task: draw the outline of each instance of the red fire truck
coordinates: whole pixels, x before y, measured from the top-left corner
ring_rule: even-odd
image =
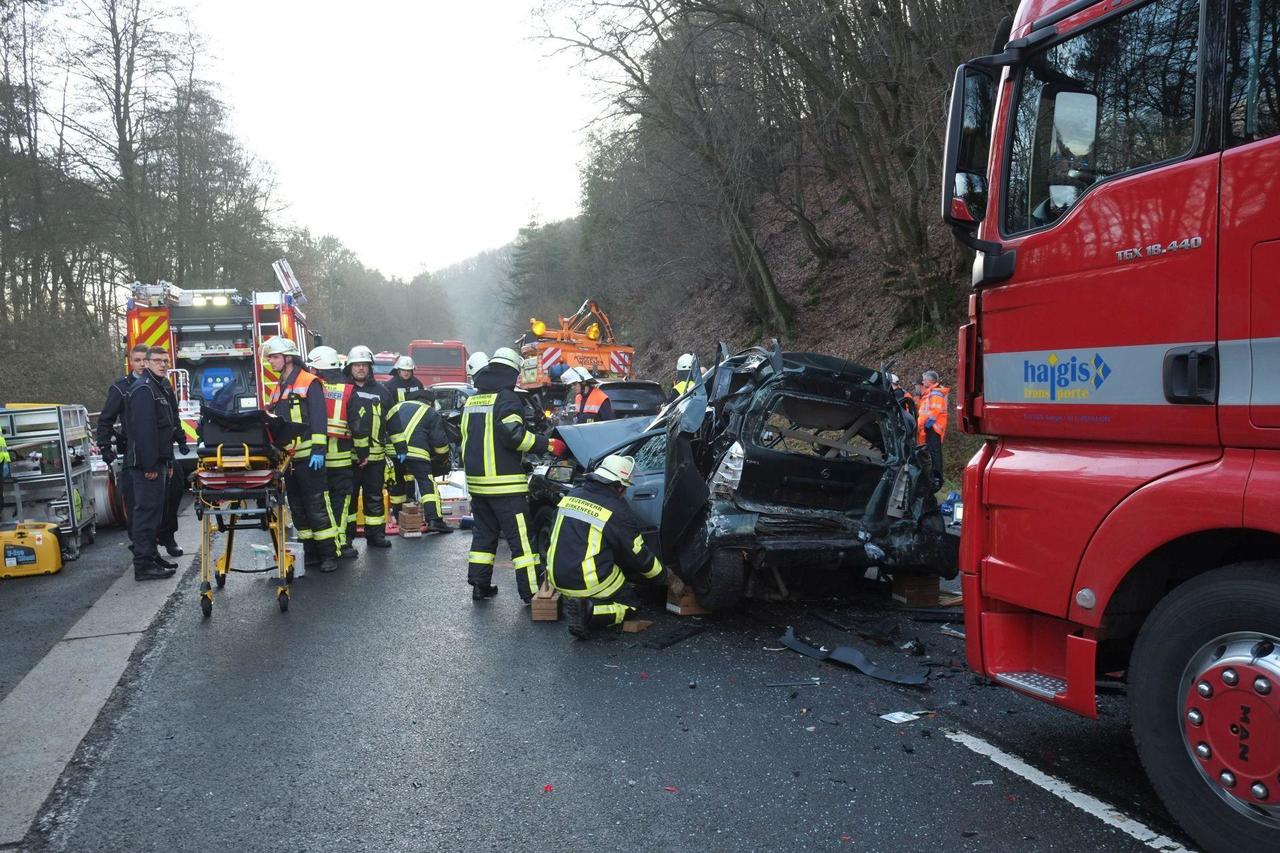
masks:
[[[283,292],[259,292],[245,296],[233,290],[186,290],[163,281],[154,285],[134,284],[127,306],[127,341],[129,348],[140,343],[168,348],[172,358],[170,377],[177,392],[182,426],[194,453],[200,403],[226,387],[234,386],[239,394],[238,409],[249,409],[264,406],[280,378],[260,356],[261,344],[272,336],[282,335],[295,341],[305,356],[307,349],[307,321],[294,296]]]
[[[407,353],[414,361],[415,365],[414,375],[426,386],[444,382],[467,382],[466,363],[468,355],[465,345],[461,341],[453,340],[437,341],[419,339],[409,342]]]
[[[990,437],[965,470],[961,558],[969,664],[999,683],[1077,713],[1096,717],[1096,678],[1122,672],[1127,680],[1133,733],[1151,782],[1171,813],[1207,849],[1280,850],[1280,59],[1280,5],[1273,0],[1025,0],[997,37],[995,51],[957,69],[948,130],[941,213],[960,241],[976,251],[968,322],[961,328],[957,402],[962,428]]]

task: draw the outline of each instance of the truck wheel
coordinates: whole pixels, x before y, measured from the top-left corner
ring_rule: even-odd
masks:
[[[714,549],[709,561],[694,588],[700,604],[710,610],[717,611],[730,609],[739,602],[745,587],[745,562],[741,550],[731,549]]]
[[[1151,613],[1139,634],[1130,665],[1130,724],[1139,754],[1150,781],[1174,819],[1207,851],[1280,850],[1280,563],[1256,562],[1233,565],[1207,572],[1175,588]]]

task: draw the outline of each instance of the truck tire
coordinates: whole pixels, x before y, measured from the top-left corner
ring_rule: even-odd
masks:
[[[1150,781],[1170,814],[1207,851],[1280,850],[1280,562],[1250,562],[1215,569],[1178,586],[1157,605],[1141,629],[1130,662],[1130,722],[1137,749]]]
[[[745,588],[746,574],[745,560],[740,549],[713,549],[710,559],[699,580],[694,586],[699,602],[704,607],[713,611],[728,610],[738,603]]]

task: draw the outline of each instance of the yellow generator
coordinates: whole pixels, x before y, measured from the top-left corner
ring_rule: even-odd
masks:
[[[42,522],[0,523],[0,544],[3,550],[3,559],[0,565],[0,578],[7,578],[56,573],[63,568],[61,548],[57,524]]]

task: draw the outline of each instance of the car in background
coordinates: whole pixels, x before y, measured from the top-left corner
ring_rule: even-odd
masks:
[[[626,498],[670,569],[694,588],[705,607],[729,608],[742,597],[787,597],[791,580],[822,570],[861,573],[873,566],[890,573],[957,575],[958,536],[948,533],[931,487],[928,453],[916,445],[916,428],[883,370],[872,370],[832,356],[755,347],[731,356],[723,345],[717,364],[695,387],[666,407],[656,418],[634,418],[554,428],[569,449],[569,456],[538,466],[530,479],[531,508],[539,543],[545,548],[558,501],[605,455],[618,452],[636,457],[636,467]]]
[[[648,380],[602,380],[599,385],[609,398],[615,418],[644,417],[655,417],[668,401],[668,396],[659,383]]]

